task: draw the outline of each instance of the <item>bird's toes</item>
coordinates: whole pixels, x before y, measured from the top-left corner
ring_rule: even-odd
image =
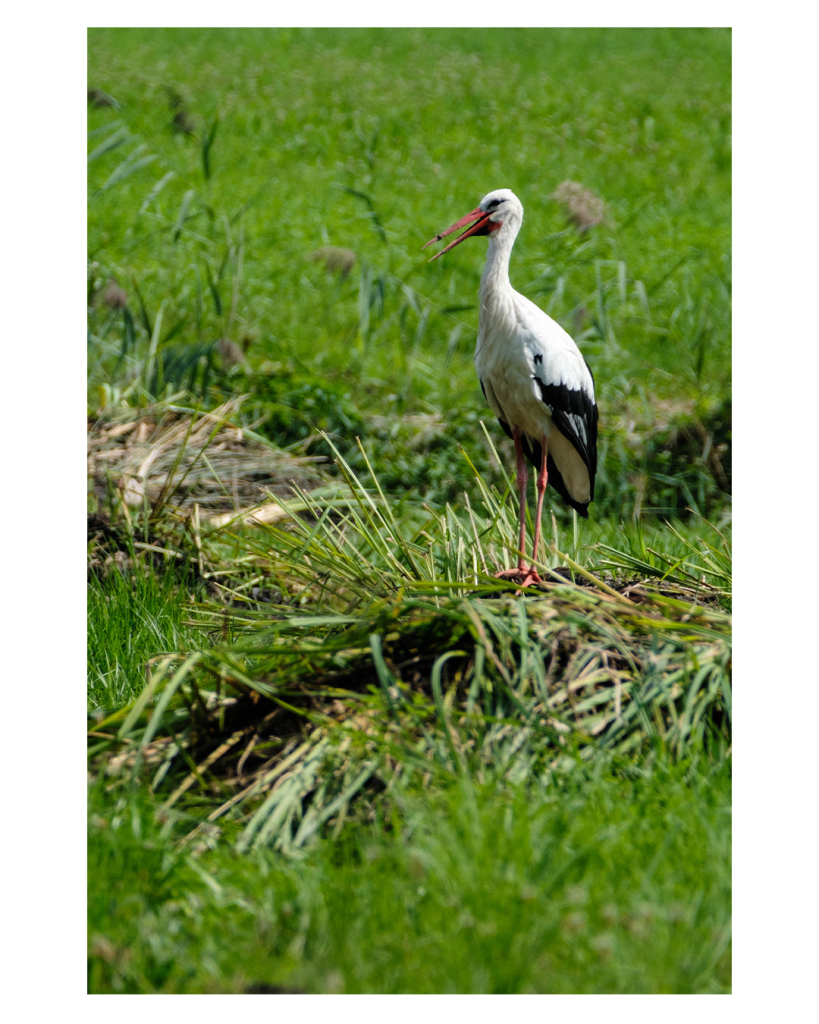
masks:
[[[544,583],[542,578],[533,567],[525,569],[519,567],[512,569],[502,570],[494,574],[495,578],[507,580],[521,587],[526,587]]]

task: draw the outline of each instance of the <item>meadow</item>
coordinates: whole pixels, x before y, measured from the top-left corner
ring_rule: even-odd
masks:
[[[285,29],[281,30],[90,29],[88,42],[89,788],[89,992],[730,992],[731,625],[730,34],[729,30]],[[472,363],[485,242],[474,239],[431,265],[420,247],[497,187],[514,188],[527,211],[511,262],[511,281],[570,331],[594,370],[600,414],[600,472],[588,522],[547,494],[545,584],[521,594],[492,574],[515,556],[514,454],[484,402]],[[581,186],[585,210],[567,201],[567,180]]]

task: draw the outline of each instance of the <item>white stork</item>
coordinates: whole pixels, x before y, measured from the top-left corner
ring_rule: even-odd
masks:
[[[480,307],[475,362],[483,393],[507,435],[513,439],[516,453],[516,477],[520,498],[519,567],[496,574],[528,585],[542,581],[534,566],[525,565],[525,523],[527,475],[526,457],[537,469],[537,510],[532,560],[537,560],[544,494],[548,482],[579,515],[588,517],[588,504],[593,498],[597,459],[598,413],[591,370],[570,335],[535,304],[512,288],[508,274],[510,255],[523,218],[523,205],[510,189],[498,189],[487,194],[477,208],[431,240],[425,247],[466,226],[467,230],[432,258],[436,259],[470,236],[485,235],[489,238],[488,253],[479,291]]]

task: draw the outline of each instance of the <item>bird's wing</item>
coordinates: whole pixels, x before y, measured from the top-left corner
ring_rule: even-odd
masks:
[[[588,518],[588,506],[593,497],[593,489],[594,481],[593,474],[590,474],[591,493],[589,501],[582,502],[578,501],[571,496],[560,472],[550,453],[547,450],[547,473],[548,483],[570,507],[576,510],[581,517]],[[542,458],[542,445],[536,440],[522,434],[521,441],[524,454],[530,463],[539,471],[541,466]],[[499,417],[499,423],[508,437],[513,440],[513,433],[511,428],[505,420]]]
[[[540,391],[542,400],[549,407],[554,424],[572,445],[581,457],[588,468],[592,489],[597,466],[597,454],[596,449],[598,426],[598,411],[595,403],[584,389],[572,390],[562,385],[547,384],[536,374],[535,379]]]
[[[539,391],[540,397],[550,410],[554,424],[572,445],[584,461],[589,473],[592,490],[597,466],[597,451],[598,413],[591,370],[574,342],[566,331],[533,303],[521,296],[518,314],[526,335],[525,345],[533,379]]]

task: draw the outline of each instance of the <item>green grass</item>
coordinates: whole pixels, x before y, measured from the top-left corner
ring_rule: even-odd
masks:
[[[523,596],[491,575],[494,566],[514,558],[514,514],[479,476],[475,481],[482,500],[462,518],[453,509],[406,518],[380,492],[377,476],[369,492],[341,459],[348,486],[345,497],[303,498],[304,517],[254,532],[223,527],[201,537],[197,552],[223,599],[199,602],[191,620],[211,642],[155,659],[147,685],[130,706],[93,716],[94,761],[114,755],[122,772],[114,791],[140,779],[189,822],[246,850],[269,845],[293,854],[336,823],[375,786],[377,793],[427,776],[443,783],[455,776],[499,772],[510,783],[617,753],[635,761],[655,748],[682,758],[698,751],[722,761],[731,742],[730,620],[723,607],[730,599],[730,544],[714,529],[696,545],[671,528],[665,532],[678,547],[672,555],[636,536],[630,550],[604,547],[605,579],[552,546],[541,566],[550,583]],[[261,566],[267,583],[277,586],[277,600],[260,603],[253,595]]]
[[[127,311],[94,303],[89,341],[91,402],[136,401],[186,384],[206,397],[235,390],[259,396],[247,413],[267,416],[270,436],[286,444],[322,429],[335,431],[348,459],[355,459],[354,433],[371,440],[377,469],[391,487],[411,488],[434,500],[451,500],[469,479],[458,471],[455,444],[465,443],[485,474],[494,468],[476,423],[488,415],[471,365],[477,319],[476,295],[485,246],[479,241],[430,266],[420,246],[492,188],[509,185],[519,193],[528,213],[513,257],[512,281],[573,332],[596,373],[601,411],[601,474],[595,511],[599,514],[682,513],[689,504],[706,513],[720,497],[701,458],[709,437],[723,446],[730,399],[730,32],[717,30],[292,30],[268,31],[96,29],[89,34],[89,83],[117,98],[119,108],[90,108],[89,218],[90,296],[99,296],[109,276],[126,288]],[[564,178],[578,179],[606,199],[607,223],[578,236],[550,195]],[[677,461],[659,458],[678,418],[690,423],[693,409],[705,429]],[[358,262],[346,278],[307,257],[328,244],[352,249]],[[247,362],[223,372],[215,343],[222,337],[247,348]],[[173,132],[168,88],[181,94],[194,134]]]
[[[185,598],[193,598],[202,588],[194,583],[190,570],[156,573],[146,566],[124,573],[112,566],[105,575],[94,573],[89,576],[87,597],[88,635],[88,692],[89,708],[117,708],[134,699],[144,686],[147,668],[153,657],[171,650],[184,650],[207,643],[206,633],[186,626]]]
[[[262,985],[316,992],[730,992],[731,520],[730,31],[709,29],[345,30],[90,29],[88,86],[113,98],[110,106],[89,105],[88,423],[159,425],[144,447],[126,430],[102,445],[88,506],[101,530],[89,548],[89,991],[235,992]],[[580,522],[556,502],[545,518],[544,589],[520,595],[492,575],[517,557],[511,451],[483,401],[472,363],[484,243],[476,240],[430,266],[420,247],[495,187],[513,187],[527,210],[510,269],[513,283],[571,331],[594,370],[601,418],[600,467],[590,520]],[[208,525],[200,497],[243,505],[259,477],[276,477],[291,517],[266,526]],[[578,180],[606,201],[605,222],[581,234],[550,195],[564,179]],[[125,506],[120,472],[134,474],[149,450],[143,506]],[[129,468],[105,471],[105,453],[133,443]],[[217,443],[201,413],[228,401]],[[302,470],[278,449],[329,460]]]
[[[287,860],[265,851],[239,856],[220,849],[202,850],[195,859],[172,843],[172,823],[158,824],[150,805],[124,800],[114,809],[98,787],[92,790],[89,874],[89,986],[95,992],[235,992],[262,985],[309,992],[514,992],[724,992],[730,990],[730,782],[726,769],[657,763],[650,769],[625,773],[609,765],[566,781],[545,776],[540,782],[501,792],[491,783],[470,782],[408,795],[382,805],[381,818],[323,841],[299,860]]]

